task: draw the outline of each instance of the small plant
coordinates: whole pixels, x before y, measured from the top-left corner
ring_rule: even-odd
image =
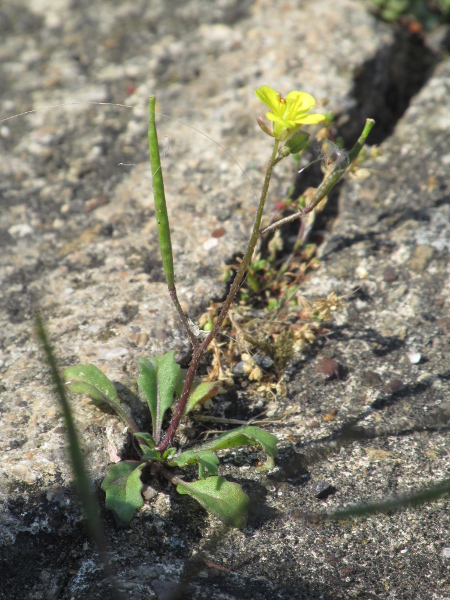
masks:
[[[258,445],[267,453],[267,460],[263,468],[268,469],[273,468],[277,449],[276,436],[251,426],[238,428],[203,444],[177,454],[176,448],[170,445],[165,451],[157,450],[161,442],[163,418],[167,410],[171,408],[175,397],[180,398],[187,375],[175,361],[175,351],[171,351],[151,359],[141,358],[138,385],[148,405],[152,419],[152,433],[140,432],[134,422],[122,408],[113,383],[94,365],[79,365],[67,368],[63,374],[72,392],[90,396],[96,403],[108,405],[122,418],[132,432],[140,455],[140,460],[127,460],[111,465],[101,487],[106,492],[106,507],[113,510],[124,522],[129,522],[137,509],[143,506],[141,474],[148,465],[153,475],[162,475],[175,485],[178,493],[191,495],[205,508],[217,516],[226,524],[240,527],[244,524],[248,506],[248,498],[238,484],[229,482],[218,475],[218,460],[215,451],[238,446]],[[182,416],[187,415],[195,406],[216,392],[216,383],[204,382],[193,387]],[[169,470],[174,467],[182,468],[194,464],[198,465],[198,480],[188,483]]]
[[[124,521],[129,522],[135,513],[143,504],[141,476],[144,470],[153,475],[162,476],[175,485],[178,493],[190,495],[206,509],[217,516],[227,525],[241,527],[245,524],[249,499],[238,484],[230,482],[218,474],[218,451],[237,446],[258,446],[268,455],[262,469],[272,469],[277,452],[277,440],[275,436],[253,426],[246,426],[227,432],[208,442],[179,452],[173,442],[181,420],[198,404],[216,393],[217,387],[214,382],[197,383],[196,375],[201,359],[224,324],[236,295],[249,271],[256,246],[264,233],[278,229],[285,223],[305,216],[313,211],[342,177],[347,169],[358,156],[374,123],[369,118],[361,135],[345,161],[336,161],[321,185],[310,198],[308,203],[293,214],[262,229],[263,211],[274,166],[289,155],[304,150],[308,144],[308,135],[300,131],[303,125],[318,124],[326,119],[323,115],[310,113],[316,102],[313,97],[303,92],[291,92],[285,98],[267,86],[261,86],[255,94],[271,110],[266,114],[271,126],[258,119],[261,129],[275,140],[267,168],[257,213],[248,245],[225,300],[214,322],[209,323],[208,331],[200,331],[184,313],[178,300],[175,283],[172,248],[155,121],[155,96],[150,97],[149,143],[158,234],[163,267],[170,295],[193,348],[191,363],[186,372],[176,363],[174,350],[152,358],[141,358],[138,385],[150,411],[152,422],[152,432],[141,432],[122,404],[113,383],[94,365],[76,365],[65,370],[64,376],[70,390],[74,393],[88,395],[97,403],[109,405],[129,427],[139,456],[138,460],[125,460],[110,466],[102,485],[106,495],[106,507],[112,510]],[[173,470],[198,465],[198,479],[193,481],[182,480]],[[176,402],[167,430],[163,431],[163,419]]]
[[[412,31],[417,33],[423,27],[428,31],[442,23],[448,22],[450,15],[450,0],[372,0],[372,3],[382,18],[387,21],[397,21],[401,19],[407,19],[412,22]]]

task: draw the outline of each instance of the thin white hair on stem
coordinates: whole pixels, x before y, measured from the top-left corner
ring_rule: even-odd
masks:
[[[349,160],[349,152],[343,148],[340,148],[339,145],[327,138],[323,143],[321,148],[322,158],[325,168],[331,164],[335,164],[335,168],[337,167],[341,168],[347,164]]]
[[[163,153],[161,157],[161,161],[164,160],[169,150],[170,143],[170,139],[168,136],[164,136],[164,149]],[[158,171],[162,168],[160,163],[160,165],[152,175],[152,179],[155,176]],[[150,167],[151,169],[151,164]]]
[[[320,162],[326,170],[330,165],[334,165],[334,168],[341,168],[347,164],[349,160],[349,152],[338,145],[330,139],[326,139],[320,146],[319,151],[319,156],[300,169],[298,172],[299,174],[315,163]]]
[[[319,157],[310,162],[299,170],[298,169],[298,174],[302,173],[304,171],[312,165],[322,160],[322,157]]]
[[[164,160],[166,157],[169,151],[170,145],[170,139],[166,134],[164,137],[164,148],[163,153],[161,157],[161,160]]]
[[[197,323],[194,322],[191,318],[187,317],[188,322],[190,329],[194,336],[200,339],[203,339],[207,337],[209,333],[209,331],[205,331],[201,329],[200,328]]]
[[[170,143],[170,139],[168,136],[164,136],[164,148],[163,153],[161,156],[161,160],[165,159],[169,151]],[[147,170],[151,168],[151,165],[145,166],[138,166],[137,164],[133,163],[124,163],[120,162],[117,166],[126,166],[130,167],[134,166],[138,169],[143,170],[141,169]],[[160,165],[160,167],[151,175],[155,175],[161,167]]]
[[[72,106],[84,106],[88,105],[95,106],[104,106],[124,108],[144,111],[144,109],[138,106],[119,103],[88,101],[82,102],[71,102],[44,106],[26,111],[1,119],[0,120],[0,124],[16,118],[50,109]],[[255,199],[258,200],[257,190],[246,173],[239,163],[227,149],[209,135],[197,128],[181,120],[159,112],[155,111],[155,115],[163,117],[186,126],[207,138],[217,146],[232,160],[242,173],[250,186],[253,192]]]

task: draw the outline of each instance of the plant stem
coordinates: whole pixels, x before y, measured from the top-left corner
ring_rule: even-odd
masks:
[[[331,190],[342,177],[350,165],[358,156],[370,131],[375,123],[373,119],[367,119],[363,132],[349,154],[348,159],[344,165],[338,165],[331,174],[318,189],[311,203],[301,211],[266,228],[261,230],[261,223],[273,168],[276,163],[279,141],[275,140],[273,151],[267,167],[260,200],[251,235],[246,252],[220,312],[211,330],[202,343],[195,345],[191,362],[185,380],[180,399],[175,409],[169,426],[161,442],[157,448],[159,452],[164,452],[172,442],[184,412],[200,361],[208,346],[219,332],[248,270],[254,251],[259,239],[263,233],[277,229],[284,224],[311,212],[314,208]]]
[[[274,165],[277,155],[279,145],[279,141],[275,140],[273,151],[269,162],[267,168],[259,204],[247,250],[242,260],[226,299],[218,316],[209,334],[201,344],[201,348],[206,349],[220,330],[230,308],[247,272],[249,266],[256,246],[260,236],[260,228],[269,187]]]
[[[353,161],[357,158],[363,147],[367,137],[375,122],[373,119],[367,119],[363,131],[348,156],[348,158],[343,165],[337,165],[336,167],[318,189],[311,202],[311,203],[296,213],[278,221],[261,230],[260,234],[263,235],[269,232],[273,232],[288,223],[305,216],[309,213],[324,199],[343,176]]]
[[[151,475],[161,475],[167,479],[171,483],[176,486],[176,485],[185,483],[186,482],[176,475],[170,470],[166,468],[160,463],[154,462],[151,467]]]
[[[149,125],[148,134],[150,158],[152,173],[152,179],[159,244],[163,267],[170,295],[177,311],[194,348],[199,345],[197,339],[190,328],[188,320],[178,301],[174,278],[173,256],[168,215],[164,189],[164,186],[158,142],[155,117],[156,117],[155,111],[156,99],[154,95],[149,95]]]
[[[221,310],[210,332],[200,345],[195,346],[192,358],[185,380],[183,389],[178,404],[175,409],[168,429],[162,440],[157,450],[163,453],[172,442],[186,406],[195,376],[199,366],[200,360],[210,344],[220,330],[248,269],[256,246],[260,236],[260,228],[274,164],[276,159],[279,145],[279,141],[275,140],[274,146],[270,160],[267,167],[264,182],[251,236],[248,245],[247,249]]]

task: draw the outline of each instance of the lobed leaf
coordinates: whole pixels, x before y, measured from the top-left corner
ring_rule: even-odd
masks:
[[[102,490],[106,492],[106,508],[113,510],[122,521],[126,522],[130,522],[135,512],[143,506],[144,502],[141,492],[142,490],[141,472],[146,463],[131,461],[123,461],[110,466],[107,470],[107,474],[101,485]]]
[[[220,518],[227,525],[242,528],[246,523],[248,508],[250,500],[239,485],[235,483],[229,482],[224,478],[219,476],[212,476],[201,480],[189,483],[185,482],[178,483],[177,488],[178,493],[190,495],[208,511]]]
[[[273,469],[275,465],[274,460],[277,454],[277,438],[271,434],[254,426],[244,426],[223,434],[212,440],[192,449],[190,452],[197,453],[204,451],[209,451],[214,452],[218,450],[239,446],[252,445],[259,445],[267,455],[267,459],[261,470],[268,470]],[[181,456],[188,453],[184,453],[179,456]]]
[[[153,430],[153,437],[156,443],[160,442],[162,422],[165,412],[172,406],[174,399],[174,394],[177,389],[179,381],[181,368],[175,361],[175,351],[170,351],[165,354],[149,359],[141,358],[139,362],[141,374],[138,380],[138,385],[142,392],[148,404],[152,418]]]
[[[189,464],[193,464],[198,461],[199,467],[199,478],[201,479],[211,475],[217,475],[219,460],[217,456],[210,451],[205,451],[195,452],[190,450],[180,454],[180,455],[173,460],[173,464],[179,467],[183,467]]]
[[[133,431],[137,431],[137,427],[132,418],[126,412],[121,405],[114,385],[102,371],[93,365],[89,364],[80,364],[64,369],[64,378],[66,383],[72,393],[87,395],[98,405],[105,404],[112,408]]]

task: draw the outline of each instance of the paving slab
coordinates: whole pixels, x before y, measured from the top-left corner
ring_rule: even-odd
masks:
[[[189,349],[167,295],[158,254],[146,141],[148,93],[156,93],[162,114],[160,127],[180,301],[194,318],[224,293],[223,264],[244,248],[270,148],[254,121],[262,112],[253,90],[264,83],[285,93],[299,88],[327,101],[341,134],[352,144],[366,117],[375,117],[382,134],[381,156],[364,164],[372,170],[369,180],[347,179],[330,201],[336,216],[326,219],[319,255],[321,266],[305,283],[301,293],[308,299],[334,292],[348,296],[330,335],[290,362],[284,375],[285,388],[277,398],[277,409],[291,412],[287,422],[267,426],[280,439],[279,471],[265,478],[248,467],[258,460],[251,452],[236,453],[222,468],[254,498],[254,512],[244,530],[228,532],[216,548],[209,545],[220,525],[195,504],[166,488],[158,488],[127,528],[104,515],[114,570],[130,598],[168,598],[200,549],[205,548],[209,559],[195,572],[184,597],[225,599],[450,598],[449,576],[448,501],[444,500],[402,512],[343,522],[310,523],[303,514],[409,493],[448,478],[449,361],[449,265],[448,116],[449,63],[431,56],[420,68],[398,50],[398,32],[375,19],[363,3],[348,0],[304,2],[231,2],[48,3],[36,1],[1,5],[0,118],[48,105],[89,101],[128,104],[138,108],[74,105],[41,111],[0,123],[1,367],[1,599],[105,599],[108,588],[86,534],[72,486],[63,425],[33,332],[32,301],[38,295],[61,366],[91,361],[128,390],[131,409],[135,410],[137,358],[176,348],[185,360]],[[110,460],[111,443],[120,450],[128,443],[122,425],[84,400],[73,404],[93,479],[98,485]],[[285,160],[272,183],[270,203],[284,199],[294,174]],[[396,85],[405,75],[424,86],[394,127],[405,101]],[[338,377],[324,378],[316,366],[326,358],[339,363]],[[240,390],[236,414],[253,400]],[[231,154],[184,124],[205,132]]]

